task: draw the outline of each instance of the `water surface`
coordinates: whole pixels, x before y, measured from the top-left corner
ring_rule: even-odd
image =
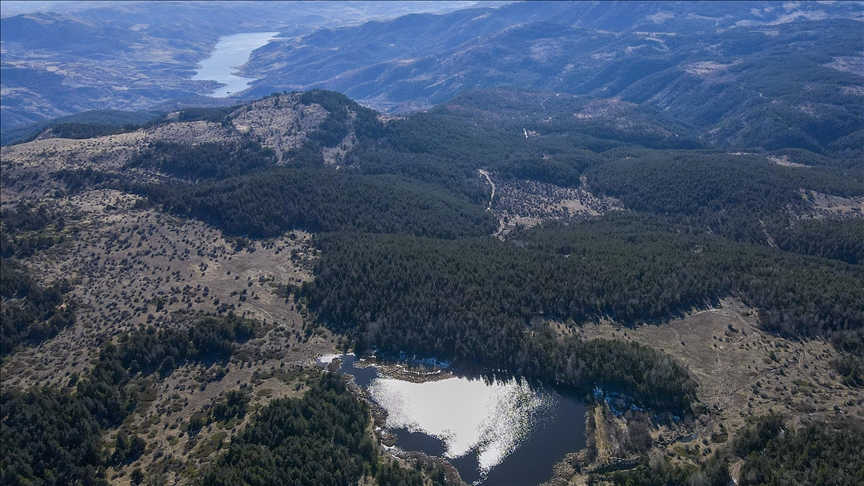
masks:
[[[342,357],[341,371],[352,376],[388,413],[386,427],[394,432],[398,448],[446,458],[457,469],[464,481],[485,486],[538,484],[550,480],[553,466],[567,454],[584,448],[585,406],[573,395],[513,379],[488,381],[464,376],[420,383],[379,376],[375,367],[356,367],[357,357],[346,355]],[[324,356],[319,362],[328,363],[336,356]]]
[[[207,80],[214,81],[226,85],[215,89],[214,93],[207,95],[213,97],[226,97],[247,89],[254,78],[246,78],[236,75],[237,69],[248,61],[252,51],[261,47],[276,36],[279,32],[266,32],[262,33],[245,33],[221,37],[211,56],[200,63],[201,67],[192,78],[192,80]]]

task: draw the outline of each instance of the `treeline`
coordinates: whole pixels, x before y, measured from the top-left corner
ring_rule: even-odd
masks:
[[[45,234],[43,230],[52,226],[56,233],[65,229],[65,218],[61,215],[44,205],[36,205],[31,203],[19,202],[15,207],[0,209],[0,253],[4,258],[17,257],[22,258],[30,256],[37,251],[48,248],[63,241],[63,236]]]
[[[229,390],[221,400],[214,404],[199,411],[194,412],[190,418],[186,428],[190,435],[196,434],[205,426],[215,422],[220,422],[224,423],[235,418],[243,419],[247,413],[250,400],[249,394],[239,390]]]
[[[584,134],[555,133],[551,136],[525,138],[521,127],[498,125],[487,120],[481,124],[475,123],[473,119],[443,110],[417,114],[383,124],[374,111],[361,107],[342,94],[317,90],[301,94],[300,103],[317,103],[328,111],[328,118],[310,137],[310,142],[324,146],[334,146],[353,129],[358,142],[346,156],[342,166],[366,174],[388,174],[401,175],[436,185],[444,191],[475,197],[476,189],[465,181],[475,179],[479,168],[492,170],[504,177],[529,178],[564,186],[578,186],[581,172],[599,159],[594,152],[622,145],[618,142],[598,141]],[[349,110],[354,117],[348,117]]]
[[[302,398],[285,398],[274,400],[257,413],[253,422],[233,438],[227,452],[203,473],[199,483],[204,486],[249,486],[278,484],[293,485],[343,485],[358,484],[362,478],[373,479],[382,486],[422,486],[426,484],[420,472],[380,462],[378,447],[368,431],[370,419],[368,406],[349,391],[340,375],[324,373]],[[433,479],[432,485],[444,484]]]
[[[118,427],[137,408],[139,395],[148,385],[146,377],[158,362],[160,372],[169,373],[181,363],[172,359],[177,348],[194,347],[195,353],[186,353],[185,360],[205,360],[213,356],[229,358],[235,342],[250,338],[254,323],[230,314],[224,316],[192,318],[185,333],[135,330],[123,336],[117,344],[108,343],[101,350],[98,359],[82,377],[74,374],[66,389],[32,388],[27,390],[7,389],[2,395],[2,436],[0,442],[0,482],[5,485],[44,484],[108,484],[104,477],[105,465],[134,460],[143,452],[142,438],[123,434],[110,455],[102,439],[103,430]],[[191,337],[192,343],[176,342]]]
[[[64,296],[70,289],[65,281],[61,280],[46,288],[33,279],[26,265],[16,259],[30,256],[37,251],[48,248],[63,241],[63,235],[56,235],[65,228],[65,220],[63,216],[44,205],[18,203],[15,207],[5,208],[0,212],[0,296],[2,300],[0,330],[0,356],[8,356],[21,344],[38,344],[57,335],[61,330],[75,322],[75,304]]]
[[[383,126],[375,111],[361,106],[354,101],[340,93],[323,90],[304,91],[299,98],[299,102],[305,105],[318,104],[329,113],[324,120],[308,138],[324,147],[335,147],[353,130],[357,138],[362,140],[381,136],[383,132]],[[348,115],[353,112],[353,117]]]
[[[729,460],[724,456],[717,454],[702,463],[699,467],[685,466],[670,463],[665,457],[660,456],[640,464],[632,470],[617,472],[608,477],[614,486],[728,486],[733,483],[729,470]],[[598,481],[598,475],[591,474],[587,481],[587,485],[604,484],[609,483]]]
[[[629,209],[660,214],[680,214],[704,220],[720,211],[756,214],[774,212],[790,205],[803,206],[803,201],[796,187],[783,175],[776,165],[756,156],[737,156],[716,154],[670,153],[640,150],[630,152],[617,160],[613,158],[587,172],[591,188],[603,194],[620,198]]]
[[[805,221],[792,219],[790,212],[805,212],[810,205],[800,190],[805,189],[831,194],[851,196],[864,195],[864,180],[848,177],[832,169],[782,167],[756,156],[644,151],[640,150],[621,151],[621,158],[613,158],[613,153],[607,154],[607,161],[596,165],[586,172],[590,188],[596,192],[621,199],[628,208],[664,217],[695,232],[712,231],[736,241],[766,244],[772,237],[783,250],[857,263],[864,252],[864,227],[859,220],[825,221]]]
[[[63,297],[68,290],[65,281],[59,282],[48,288],[43,287],[33,280],[26,266],[15,260],[3,257],[0,261],[0,295],[2,299],[0,345],[0,356],[4,357],[10,354],[21,344],[38,344],[55,336],[64,328],[75,323],[75,303]]]
[[[74,169],[62,169],[51,174],[52,179],[63,182],[68,192],[73,193],[111,183],[117,185],[119,178],[117,174],[104,172],[89,167]]]
[[[568,138],[576,146],[600,152],[611,147],[635,144],[646,147],[660,149],[686,149],[703,148],[692,127],[685,126],[650,106],[586,96],[575,96],[559,93],[540,92],[501,87],[495,88],[463,91],[446,103],[433,107],[429,112],[435,115],[452,115],[480,124],[491,125],[503,130],[521,132],[523,128],[534,131],[541,135],[552,135]],[[573,114],[587,115],[578,117]]]
[[[121,336],[117,356],[124,368],[133,374],[140,372],[148,374],[154,371],[167,374],[186,361],[198,362],[211,364],[216,362],[225,361],[231,356],[235,343],[243,343],[255,335],[254,322],[229,313],[225,316],[202,316],[195,319],[193,324],[185,328],[155,328],[151,327]]]
[[[628,324],[664,319],[707,305],[725,295],[735,295],[759,310],[760,325],[767,330],[791,337],[820,336],[832,339],[839,348],[858,353],[864,326],[864,270],[857,266],[790,254],[765,247],[731,242],[720,237],[682,235],[656,229],[646,215],[625,215],[568,227],[539,228],[517,233],[507,243],[489,238],[448,241],[392,235],[330,235],[317,237],[322,256],[315,270],[316,280],[296,289],[326,324],[343,331],[353,332],[359,349],[376,348],[386,351],[456,359],[466,363],[504,367],[518,373],[528,369],[530,360],[542,357],[542,352],[527,351],[539,319],[584,321],[606,317]],[[676,386],[686,395],[683,378]],[[623,361],[618,369],[629,369]]]
[[[736,453],[745,459],[739,474],[739,484],[746,486],[764,485],[771,486],[828,484],[840,486],[864,485],[864,425],[859,420],[851,419],[810,423],[799,429],[789,429],[776,425],[776,420],[770,417],[751,428],[736,444]]]
[[[340,93],[316,90],[301,94],[300,102],[306,104],[316,103],[329,112],[327,118],[309,137],[308,144],[313,147],[336,146],[352,129],[358,141],[340,165],[345,169],[365,175],[393,174],[435,185],[442,192],[450,192],[478,203],[488,196],[488,188],[476,183],[477,169],[484,168],[496,171],[505,177],[525,177],[570,186],[578,186],[581,171],[596,160],[596,155],[586,150],[575,148],[570,138],[562,136],[542,140],[525,140],[520,129],[515,133],[512,128],[490,127],[488,123],[479,126],[466,118],[445,113],[419,114],[383,124],[374,111],[360,106]]]
[[[778,247],[784,250],[802,254],[815,255],[847,262],[853,264],[864,264],[864,218],[838,220],[822,219],[799,220],[793,222],[790,226],[772,227],[771,236]]]
[[[403,233],[442,238],[451,238],[489,234],[498,226],[495,218],[480,206],[440,192],[431,187],[390,176],[364,176],[325,169],[302,169],[280,168],[220,181],[206,182],[190,186],[178,185],[138,186],[132,189],[147,196],[166,210],[177,215],[201,219],[229,233],[260,237],[277,236],[291,229],[300,228],[312,231],[353,231],[389,233]]]
[[[140,126],[132,124],[127,124],[121,127],[109,125],[82,123],[64,123],[52,126],[39,133],[36,137],[44,135],[53,138],[76,139],[86,139],[129,132],[137,130]]]
[[[221,179],[244,174],[273,165],[276,161],[274,152],[270,149],[261,146],[259,142],[250,139],[237,142],[208,142],[192,145],[170,142],[156,141],[130,159],[124,167],[138,167],[155,169],[167,174],[186,179]]]
[[[838,418],[809,422],[797,429],[784,426],[785,417],[772,413],[766,416],[757,418],[731,441],[698,467],[670,465],[663,457],[647,460],[633,470],[606,475],[615,486],[667,486],[687,484],[695,486],[728,486],[732,480],[728,470],[731,460],[743,459],[736,484],[750,486],[762,485],[769,486],[828,485],[847,486],[858,485],[864,482],[864,425],[859,419]],[[599,477],[591,474],[587,484],[597,484]]]
[[[365,171],[400,170],[399,164],[382,164],[365,154],[376,154],[379,159],[404,160],[412,165],[415,174],[434,169],[442,162],[447,164],[449,171],[475,177],[477,169],[491,170],[502,177],[528,178],[567,187],[579,187],[579,177],[584,170],[599,160],[595,152],[612,148],[617,144],[591,144],[580,140],[580,134],[525,138],[522,129],[496,127],[490,123],[478,124],[457,116],[446,114],[421,114],[389,122],[379,138],[360,145],[346,158],[346,162]],[[415,157],[420,153],[427,157]]]
[[[108,110],[92,110],[61,117],[46,121],[24,126],[4,129],[0,137],[0,145],[5,146],[32,141],[40,134],[58,125],[92,127],[97,128],[84,128],[85,131],[94,130],[104,130],[100,127],[110,127],[116,130],[129,130],[133,127],[137,127],[151,120],[156,116],[156,112],[138,111]]]

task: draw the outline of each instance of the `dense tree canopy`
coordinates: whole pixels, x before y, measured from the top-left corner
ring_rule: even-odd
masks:
[[[0,482],[11,485],[24,484],[62,485],[69,484],[108,484],[104,477],[104,466],[128,460],[143,452],[142,440],[136,436],[121,436],[112,456],[107,454],[102,438],[103,431],[120,425],[126,417],[136,409],[141,384],[135,381],[155,371],[169,375],[184,360],[206,361],[215,357],[226,359],[232,354],[234,342],[242,342],[254,335],[254,326],[251,321],[230,314],[217,317],[192,317],[190,322],[184,322],[185,331],[136,330],[126,334],[116,344],[108,343],[101,350],[91,370],[78,379],[73,379],[66,389],[32,388],[25,390],[4,387],[2,398],[2,435],[0,445]]]
[[[256,415],[253,423],[238,434],[232,441],[227,451],[202,476],[200,483],[205,486],[261,486],[275,484],[298,485],[356,485],[363,475],[377,478],[380,485],[423,486],[423,477],[418,471],[380,463],[378,448],[366,429],[370,419],[368,406],[349,391],[340,375],[325,373],[302,398],[285,398],[273,400]]]

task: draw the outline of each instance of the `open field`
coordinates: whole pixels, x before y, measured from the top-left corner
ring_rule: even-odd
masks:
[[[702,410],[691,422],[682,427],[654,424],[652,450],[687,462],[712,453],[745,426],[747,418],[764,415],[773,410],[787,415],[792,426],[807,418],[826,418],[843,415],[864,419],[864,390],[844,386],[830,363],[837,353],[830,344],[818,340],[792,341],[765,333],[756,327],[756,311],[733,299],[724,299],[718,306],[658,325],[644,325],[634,329],[622,327],[610,321],[570,328],[562,324],[555,324],[562,334],[575,333],[586,339],[607,338],[630,340],[651,346],[671,355],[685,365],[699,383],[698,396]],[[593,464],[600,464],[614,456],[614,445],[603,439],[608,434],[603,426],[597,428],[598,460]],[[625,422],[618,417],[603,422],[596,418],[604,408],[608,416],[608,406],[596,406],[595,423],[614,423],[626,430]],[[586,475],[574,475],[571,484],[584,484]]]
[[[625,209],[622,203],[614,198],[603,196],[598,197],[583,188],[576,189],[561,187],[551,184],[528,180],[500,180],[487,174],[488,181],[494,184],[494,194],[491,200],[490,208],[500,222],[498,234],[503,235],[517,227],[532,227],[544,221],[570,222],[598,216],[614,211],[621,211]]]

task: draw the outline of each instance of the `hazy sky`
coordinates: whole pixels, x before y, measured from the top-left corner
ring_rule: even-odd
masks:
[[[97,7],[105,7],[113,3],[134,3],[127,1],[102,1],[64,0],[44,1],[35,0],[19,1],[0,0],[0,16],[5,17],[43,11],[52,11],[56,12],[71,11]],[[370,2],[353,2],[368,4],[376,10],[384,11],[391,10],[398,14],[402,14],[414,12],[433,12],[445,10],[453,10],[470,6],[479,2],[473,1],[411,1],[407,2],[377,1]],[[499,4],[509,2],[492,2]]]
[[[0,0],[0,16],[4,17],[40,11],[62,11],[80,8],[88,4],[101,3],[104,2],[72,1],[14,1]]]

